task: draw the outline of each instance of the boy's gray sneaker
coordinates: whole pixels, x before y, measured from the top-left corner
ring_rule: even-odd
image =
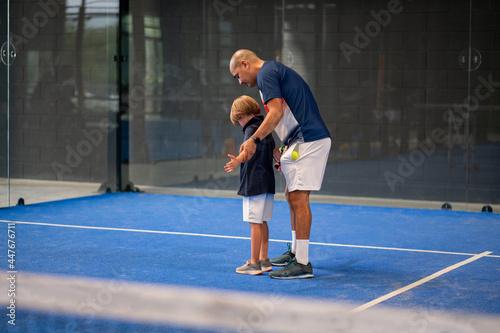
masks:
[[[261,266],[260,261],[256,263],[252,263],[249,259],[246,264],[236,269],[236,273],[242,274],[253,275],[259,275],[263,273]]]
[[[260,259],[260,262],[262,271],[267,272],[272,271],[272,265],[269,258],[265,259]]]
[[[297,262],[294,256],[289,263],[283,268],[279,270],[269,273],[269,277],[277,279],[295,279],[310,278],[314,276],[311,264],[304,265]]]
[[[280,256],[276,258],[270,259],[271,264],[274,266],[284,266],[292,260],[290,259],[295,257],[295,254],[292,253],[291,248],[291,243],[287,243],[288,249],[287,251]]]

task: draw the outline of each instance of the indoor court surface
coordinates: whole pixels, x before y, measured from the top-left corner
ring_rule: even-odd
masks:
[[[16,326],[8,324],[9,316],[2,314],[1,332],[195,332],[279,331],[286,323],[274,325],[272,317],[281,315],[299,331],[358,332],[364,324],[371,332],[391,332],[376,326],[377,320],[391,326],[395,332],[492,332],[491,327],[500,327],[500,214],[418,209],[390,208],[312,203],[313,221],[309,254],[315,278],[299,280],[273,280],[265,273],[259,277],[236,274],[234,270],[250,257],[250,228],[242,219],[242,199],[131,193],[117,193],[0,209],[3,260],[1,305],[7,315],[9,275],[15,271]],[[290,233],[289,213],[286,201],[275,201],[273,221],[269,222],[270,236],[269,257],[276,257],[286,251]],[[294,305],[312,313],[309,320],[321,315],[320,307],[330,312],[330,321],[309,330],[302,327],[280,311],[294,311]],[[8,267],[8,236],[14,234],[15,266]],[[228,323],[210,322],[211,311]],[[232,318],[223,311],[244,311]],[[209,296],[216,297],[210,301],[200,299]],[[226,304],[231,299],[236,303],[233,307]],[[393,314],[403,312],[400,320]],[[198,308],[205,304],[210,310]]]

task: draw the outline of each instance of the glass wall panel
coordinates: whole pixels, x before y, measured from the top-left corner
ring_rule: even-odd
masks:
[[[463,119],[464,126],[469,129],[468,137],[467,158],[467,186],[466,201],[471,202],[500,203],[500,42],[499,38],[500,24],[500,2],[472,1],[472,9],[470,21],[471,25],[471,52],[466,57],[469,63],[469,92],[467,100],[461,102],[468,105],[467,113],[456,112],[455,119]]]
[[[447,110],[468,95],[467,71],[459,67],[457,60],[459,53],[468,48],[468,23],[469,11],[466,6],[453,6],[447,2],[344,1],[340,2],[324,2],[320,9],[324,18],[322,26],[314,15],[307,17],[300,11],[289,19],[298,23],[296,27],[309,26],[309,31],[321,31],[316,36],[321,39],[314,53],[308,48],[309,60],[315,55],[320,58],[313,62],[318,67],[307,66],[311,76],[316,75],[315,85],[320,106],[332,131],[334,138],[325,184],[325,191],[337,195],[402,199],[452,201],[465,201],[466,170],[463,166],[453,167],[446,160],[454,160],[458,165],[461,152],[447,150],[449,130],[446,118]]]
[[[498,119],[498,58],[499,7],[494,2],[474,1],[299,1],[219,1],[199,2],[163,1],[130,2],[131,21],[130,48],[130,110],[129,147],[130,179],[135,185],[186,188],[202,194],[204,189],[236,191],[240,180],[237,173],[226,175],[223,169],[228,153],[236,153],[242,140],[241,128],[232,125],[228,118],[232,101],[244,93],[260,101],[258,90],[238,85],[228,71],[229,60],[235,49],[246,48],[253,50],[263,59],[280,61],[298,71],[310,85],[334,139],[321,194],[360,197],[484,203],[500,203]],[[282,175],[276,173],[278,191],[283,191],[285,186]]]
[[[243,138],[241,128],[233,125],[229,119],[229,112],[233,99],[242,94],[247,94],[260,101],[258,91],[241,88],[230,74],[228,69],[229,59],[238,47],[252,48],[265,58],[278,59],[281,53],[281,35],[282,11],[280,6],[272,1],[215,2],[157,1],[130,2],[133,31],[130,38],[130,142],[130,178],[134,184],[192,189],[196,192],[205,189],[234,191],[239,183],[238,171],[228,176],[223,169],[228,153],[235,154]]]
[[[10,69],[10,167],[12,204],[23,198],[27,204],[37,201],[51,200],[95,193],[101,184],[107,185],[115,176],[116,164],[108,162],[108,156],[115,151],[116,116],[118,105],[116,74],[117,67],[113,57],[116,53],[116,43],[119,1],[100,1],[68,0],[64,1],[16,1],[11,4],[10,12],[11,26],[11,41],[17,52],[15,62]],[[2,156],[4,156],[4,146],[2,142]]]

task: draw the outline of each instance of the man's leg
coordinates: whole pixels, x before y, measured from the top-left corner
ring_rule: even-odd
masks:
[[[306,266],[309,262],[308,256],[310,232],[312,221],[312,216],[310,208],[309,199],[310,191],[297,190],[288,193],[288,201],[290,206],[294,213],[295,226],[296,228],[297,247],[295,251],[297,262]]]
[[[287,244],[288,246],[288,250],[280,256],[275,258],[270,259],[271,264],[275,266],[284,266],[295,256],[296,246],[295,215],[291,205],[289,202],[290,218],[291,224],[292,242]],[[288,203],[289,201],[289,195],[288,186],[285,189],[285,196]]]
[[[308,278],[313,277],[313,270],[308,257],[309,243],[309,239],[312,217],[309,202],[309,197],[310,191],[297,190],[288,193],[289,204],[294,214],[295,223],[297,235],[297,245],[296,254],[290,258],[290,262],[282,269],[269,273],[270,277],[278,279],[285,279]]]
[[[290,205],[288,186],[286,186],[285,191],[285,196],[289,206],[290,214],[291,227],[292,239],[292,244],[291,251],[294,255],[296,252],[296,228],[295,215],[291,203]]]

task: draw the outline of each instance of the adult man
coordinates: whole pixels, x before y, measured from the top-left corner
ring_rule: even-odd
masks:
[[[290,209],[292,233],[292,248],[282,256],[270,261],[275,265],[286,265],[283,269],[269,273],[272,278],[286,279],[297,278],[308,278],[313,276],[312,267],[309,261],[309,241],[312,218],[309,202],[310,190],[320,190],[331,144],[330,135],[321,117],[315,100],[306,82],[293,70],[278,62],[261,60],[253,51],[241,49],[235,52],[231,59],[229,67],[231,74],[242,84],[252,87],[258,86],[267,114],[265,119],[253,136],[242,144],[240,151],[244,161],[249,160],[253,155],[261,139],[265,137],[274,130],[281,140],[288,147],[281,159],[282,170],[286,181],[286,189],[285,193]],[[295,150],[298,154],[298,158],[292,159],[292,154]]]

